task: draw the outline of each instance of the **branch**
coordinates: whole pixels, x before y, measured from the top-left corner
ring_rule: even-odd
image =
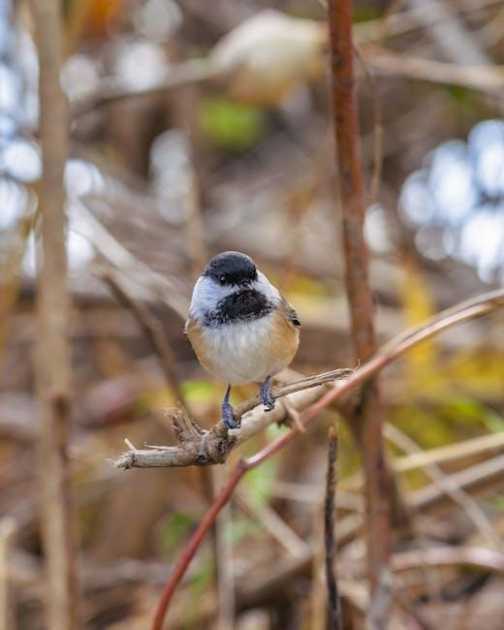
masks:
[[[504,306],[504,288],[478,296],[447,310],[432,318],[422,326],[410,329],[387,344],[372,358],[342,382],[335,385],[316,402],[306,409],[300,418],[302,425],[306,427],[313,423],[321,411],[394,361],[408,350],[424,340],[456,324],[490,312],[495,309]],[[176,588],[186,571],[191,561],[222,508],[230,499],[236,487],[247,471],[255,468],[281,450],[301,433],[298,428],[294,428],[266,446],[259,452],[245,460],[241,459],[234,467],[227,482],[191,537],[166,584],[157,609],[152,630],[162,630],[165,615]],[[416,497],[415,507],[419,508],[436,501],[440,494],[432,496],[428,495]],[[494,463],[490,474],[502,474],[502,465],[499,461]],[[460,481],[466,483],[478,483],[481,479],[481,473]]]
[[[504,305],[504,288],[485,293],[442,311],[422,325],[408,329],[385,344],[373,358],[356,370],[342,369],[308,377],[273,390],[275,400],[290,395],[290,401],[297,411],[316,409],[316,414],[363,383],[417,344],[457,324],[488,313]],[[202,432],[201,438],[197,440],[179,434],[181,446],[150,447],[142,450],[131,449],[122,454],[115,462],[116,467],[126,469],[132,468],[173,467],[222,463],[233,448],[247,441],[272,423],[281,422],[286,418],[286,410],[279,404],[272,412],[264,412],[257,397],[237,406],[236,415],[243,420],[240,429],[228,431],[222,422],[218,422],[211,430]],[[327,392],[326,385],[334,381],[334,385]],[[176,413],[173,421],[178,425]]]
[[[340,196],[345,265],[345,282],[350,311],[353,343],[355,356],[358,361],[366,361],[376,350],[376,343],[374,323],[374,303],[369,281],[369,257],[364,235],[364,221],[366,209],[362,163],[359,138],[358,106],[355,91],[353,62],[354,50],[352,35],[352,0],[329,0],[328,7],[331,59],[332,98]],[[371,585],[375,587],[391,553],[391,496],[399,497],[399,492],[394,486],[394,479],[385,462],[383,439],[383,410],[377,380],[369,380],[357,405],[353,406],[349,420],[351,426],[362,449],[363,464],[366,483],[365,490],[368,573]]]
[[[91,94],[80,98],[72,103],[71,112],[71,119],[76,120],[98,109],[125,99],[135,99],[162,95],[171,90],[195,83],[216,78],[221,75],[223,71],[217,71],[209,60],[203,59],[194,59],[172,66],[165,75],[154,82],[148,87],[134,87],[127,83],[113,78],[104,79],[96,90]]]
[[[335,531],[335,496],[337,481],[337,461],[338,441],[335,429],[332,426],[329,431],[328,457],[324,511],[325,569],[328,595],[328,628],[331,630],[341,630],[343,627],[343,623],[335,569],[335,554],[336,550]]]
[[[60,4],[59,0],[32,0],[32,10],[36,32],[40,70],[39,79],[40,109],[40,134],[42,149],[43,175],[40,187],[41,255],[39,262],[37,304],[39,324],[35,355],[35,369],[37,392],[40,402],[41,426],[39,449],[41,486],[42,534],[48,577],[47,583],[48,593],[47,603],[48,625],[52,630],[75,630],[80,626],[75,545],[73,538],[74,526],[70,487],[70,475],[67,451],[67,436],[71,413],[70,385],[71,371],[68,332],[69,299],[66,284],[67,264],[65,246],[65,232],[66,226],[63,175],[67,152],[67,105],[60,86],[60,71],[62,56],[62,41]]]
[[[207,432],[200,428],[200,436],[196,440],[193,433],[185,433],[182,427],[186,421],[176,409],[171,412],[180,446],[152,447],[143,450],[131,449],[121,455],[115,462],[116,467],[126,469],[134,467],[140,468],[159,467],[174,467],[223,463],[232,449],[250,439],[271,424],[284,422],[290,415],[284,404],[277,405],[273,411],[265,412],[257,396],[236,407],[235,412],[236,417],[242,419],[241,428],[229,431],[221,420]],[[289,395],[289,402],[297,412],[304,409],[321,397],[326,390],[326,386],[336,380],[345,378],[354,371],[346,368],[306,378],[272,390],[275,401]]]
[[[380,47],[370,45],[360,51],[369,66],[377,72],[384,75],[401,76],[412,79],[450,85],[457,85],[493,95],[498,95],[504,87],[504,70],[502,66],[473,65],[461,65],[395,54]]]
[[[433,486],[437,486],[459,506],[465,512],[476,528],[492,547],[499,548],[500,544],[500,539],[498,534],[485,513],[473,499],[450,479],[439,465],[435,463],[429,463],[423,466],[425,472],[433,482]],[[414,440],[393,425],[389,424],[385,426],[385,437],[401,449],[410,454],[420,454],[424,453]]]
[[[176,356],[171,347],[161,323],[150,311],[147,305],[134,297],[121,278],[111,267],[100,271],[100,277],[108,286],[119,302],[131,311],[146,336],[159,359],[159,363],[167,384],[172,390],[175,396],[177,404],[181,406],[188,418],[190,413],[186,399],[181,388],[176,369]]]

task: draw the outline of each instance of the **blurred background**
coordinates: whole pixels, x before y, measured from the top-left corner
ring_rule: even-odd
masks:
[[[84,628],[146,628],[171,564],[200,519],[228,464],[209,474],[194,468],[122,472],[111,465],[127,436],[135,445],[174,443],[168,411],[175,401],[145,332],[103,280],[103,267],[114,269],[130,292],[160,320],[172,348],[177,381],[196,419],[207,428],[217,420],[224,386],[205,375],[183,334],[183,318],[193,281],[211,255],[231,248],[249,253],[294,305],[303,324],[301,346],[292,368],[306,375],[353,364],[346,299],[327,73],[326,10],[322,1],[66,0],[64,6],[65,57],[61,80],[70,103],[69,157],[65,169],[73,382],[73,404],[70,448],[72,480],[78,509]],[[504,2],[493,0],[355,0],[354,13],[358,91],[368,204],[366,226],[380,342],[464,299],[504,283]],[[501,628],[504,617],[502,539],[503,532],[504,338],[502,313],[457,327],[415,349],[383,374],[388,452],[413,511],[417,539],[398,556],[398,594],[390,627],[463,629],[484,621],[487,630]],[[42,169],[38,132],[38,60],[28,2],[0,0],[0,613],[6,630],[42,629],[42,551],[38,517],[37,468],[34,464],[38,412],[31,355],[35,332],[34,310],[37,191]],[[221,535],[210,537],[194,561],[170,611],[170,628],[325,629],[322,523],[327,427],[338,415],[332,410],[313,429],[245,479],[220,523]],[[365,600],[359,455],[348,430],[341,423],[337,525],[345,628],[363,628]],[[496,562],[424,562],[422,553],[436,542],[462,553],[466,547],[497,553]],[[224,620],[216,593],[223,578],[234,596],[233,613]],[[271,427],[242,450],[249,454],[286,428]],[[458,502],[438,485],[445,478],[462,493]],[[256,389],[236,389],[235,401],[248,399]],[[226,568],[219,567],[219,545],[226,545]],[[416,451],[433,451],[430,460],[412,455]],[[480,472],[491,462],[493,473]]]

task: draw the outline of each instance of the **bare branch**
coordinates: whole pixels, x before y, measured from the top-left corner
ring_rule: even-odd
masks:
[[[337,461],[338,441],[335,429],[332,426],[329,431],[327,472],[326,479],[326,490],[324,508],[324,529],[326,579],[328,595],[328,628],[331,630],[339,630],[343,628],[343,623],[336,575],[335,560],[336,551],[335,530],[335,497],[337,481]]]
[[[176,369],[176,358],[161,324],[150,311],[147,305],[136,299],[122,281],[121,277],[114,270],[110,269],[102,269],[100,274],[103,281],[107,283],[116,298],[130,310],[140,325],[158,357],[160,365],[167,383],[172,389],[178,403],[184,411],[187,417],[190,417],[190,412],[184,395],[181,389]]]
[[[504,69],[500,66],[490,66],[484,65],[470,66],[448,63],[396,54],[376,46],[368,46],[361,51],[366,63],[378,73],[385,75],[400,76],[412,79],[450,85],[457,85],[493,95],[499,94],[504,86]]]
[[[364,236],[364,221],[366,208],[361,154],[359,142],[359,124],[353,65],[354,49],[352,34],[352,0],[329,0],[328,7],[331,59],[332,98],[339,184],[345,265],[345,282],[351,317],[352,335],[355,356],[358,361],[365,361],[377,350],[374,325],[374,304],[369,282],[368,251]],[[393,478],[386,465],[383,447],[383,412],[377,379],[368,381],[363,389],[359,403],[353,408],[349,422],[362,449],[365,480],[366,520],[368,571],[371,586],[375,586],[391,552],[391,495],[399,496],[398,491],[392,493]]]
[[[289,416],[283,404],[277,405],[273,411],[265,412],[257,397],[236,407],[235,411],[236,417],[242,419],[241,428],[229,431],[221,421],[208,431],[202,431],[199,439],[194,439],[194,435],[178,431],[180,446],[141,449],[131,449],[120,456],[114,464],[119,468],[172,467],[223,463],[232,448],[248,440],[271,424],[283,422]],[[278,399],[288,395],[290,404],[296,411],[301,411],[320,398],[326,390],[325,385],[339,379],[347,377],[353,370],[341,369],[301,380],[273,390],[273,398]],[[176,427],[185,424],[180,412],[173,410],[171,414]]]
[[[306,410],[300,421],[305,426],[324,409],[391,363],[417,344],[457,324],[482,315],[504,306],[504,290],[500,289],[473,298],[439,313],[424,324],[407,330],[388,342],[366,363],[356,370],[342,369],[309,377],[274,390],[273,394],[276,399],[292,394],[290,402],[297,411]],[[283,421],[286,416],[285,409],[278,404],[272,412],[264,412],[256,397],[240,405],[236,411],[237,417],[242,418],[242,427],[229,432],[221,421],[207,432],[202,432],[201,439],[194,440],[192,436],[180,435],[182,444],[177,446],[143,449],[131,449],[120,456],[115,463],[118,468],[128,469],[134,467],[163,467],[216,464],[225,461],[230,450],[251,438],[270,424]],[[330,390],[324,390],[324,384],[335,381]],[[174,411],[174,420],[177,425],[177,415]]]
[[[112,78],[104,79],[97,89],[91,94],[81,98],[72,103],[71,114],[71,119],[77,119],[103,107],[125,99],[135,99],[155,96],[164,94],[168,91],[197,82],[208,80],[216,77],[223,73],[216,70],[208,59],[194,59],[171,67],[166,74],[147,88],[143,87],[133,87],[129,84]]]
[[[484,512],[472,498],[460,488],[446,475],[438,464],[434,463],[428,463],[423,466],[426,473],[436,485],[464,510],[468,517],[473,523],[490,545],[496,548],[500,547],[500,540],[499,536],[492,525],[490,520]],[[416,454],[423,453],[422,449],[418,446],[414,440],[391,424],[385,425],[385,437],[397,446],[410,454]]]
[[[370,603],[366,619],[366,630],[385,630],[388,625],[387,621],[392,604],[393,596],[393,577],[390,570],[387,566],[382,572],[379,579],[376,590]]]
[[[43,541],[48,574],[48,626],[53,630],[75,630],[80,626],[75,545],[73,535],[75,526],[70,488],[70,477],[67,453],[67,437],[71,406],[70,380],[71,376],[68,331],[69,299],[66,284],[67,263],[65,245],[66,221],[64,207],[63,173],[67,154],[67,105],[60,86],[60,71],[62,56],[62,42],[60,4],[59,0],[31,0],[39,54],[40,134],[42,147],[43,175],[40,191],[41,225],[41,258],[39,266],[37,303],[39,328],[37,338],[35,365],[37,388],[41,412],[41,432],[39,444]]]

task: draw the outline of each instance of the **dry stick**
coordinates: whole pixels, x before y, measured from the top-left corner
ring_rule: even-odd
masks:
[[[16,529],[16,523],[14,519],[10,517],[5,517],[0,520],[0,630],[14,630],[14,618],[10,593],[10,585],[9,556],[11,541]]]
[[[234,624],[236,603],[235,591],[233,546],[230,532],[232,521],[231,506],[229,501],[222,509],[214,524],[214,553],[217,572],[218,600],[218,606],[217,627],[221,630],[233,630]],[[217,468],[211,469],[205,468],[200,470],[210,475],[214,491],[209,499],[210,506],[217,494],[226,469]]]
[[[464,321],[486,314],[504,305],[504,289],[498,289],[475,297],[442,311],[422,325],[408,329],[388,342],[366,363],[356,370],[336,370],[307,378],[274,391],[275,398],[294,392],[301,400],[297,408],[317,408],[317,413],[382,369],[416,344],[437,334],[446,329]],[[240,429],[228,432],[221,422],[203,435],[200,442],[188,442],[179,447],[163,447],[146,450],[130,450],[120,456],[115,463],[117,467],[126,469],[134,467],[163,467],[197,465],[223,462],[233,447],[248,440],[270,424],[283,419],[286,414],[279,408],[267,413],[257,406],[259,401],[255,398],[238,407],[238,416],[242,417],[246,410],[252,410],[250,414],[244,418]],[[329,391],[321,396],[321,388],[310,391],[302,391],[310,388],[314,388],[331,380],[336,381]],[[346,379],[342,382],[336,382],[342,377]],[[206,454],[206,458],[201,458],[202,454]]]
[[[184,410],[186,419],[190,420],[191,412],[181,388],[176,368],[176,356],[171,347],[161,323],[150,311],[147,305],[135,299],[119,275],[112,269],[100,269],[100,277],[109,287],[119,302],[126,306],[132,313],[142,329],[159,359],[159,363],[164,374],[166,381],[175,395],[177,403]]]
[[[352,0],[330,0],[328,6],[331,58],[332,98],[340,191],[345,264],[345,283],[349,303],[355,356],[358,361],[365,361],[377,350],[373,318],[374,306],[368,275],[368,252],[364,236],[365,198],[362,165],[359,143],[358,110],[354,84],[352,26]],[[383,412],[377,379],[368,381],[363,389],[359,403],[354,408],[349,420],[362,450],[365,479],[366,530],[367,542],[368,575],[372,590],[376,585],[381,573],[386,566],[391,552],[390,499],[392,491],[397,498],[399,491],[394,491],[393,478],[386,465],[383,444]]]
[[[277,405],[271,413],[264,410],[257,397],[235,407],[236,418],[243,418],[241,428],[229,432],[221,420],[208,431],[204,431],[196,441],[192,434],[181,436],[181,446],[149,446],[145,450],[131,449],[122,454],[115,462],[116,467],[126,469],[135,467],[140,468],[203,465],[223,463],[232,449],[238,445],[250,439],[271,424],[283,422],[288,418],[288,413],[283,404]],[[292,403],[298,411],[304,409],[318,399],[326,389],[325,385],[344,378],[353,373],[351,369],[342,369],[306,378],[297,382],[272,390],[275,401],[286,395],[292,395]]]
[[[398,572],[420,568],[423,566],[447,566],[455,564],[470,565],[501,574],[504,574],[504,553],[483,547],[472,547],[464,546],[460,547],[444,546],[435,546],[427,549],[407,551],[395,555],[392,564],[394,570]]]
[[[357,370],[343,382],[333,386],[329,391],[303,413],[301,421],[305,427],[311,424],[324,409],[394,361],[408,350],[422,341],[456,324],[490,312],[496,308],[504,306],[504,288],[469,300],[455,308],[448,309],[446,317],[441,313],[422,326],[415,329],[411,329],[390,342],[371,359]],[[157,608],[152,630],[162,630],[165,615],[176,588],[186,571],[195,554],[222,508],[230,499],[236,487],[246,472],[258,466],[281,450],[301,433],[294,428],[265,447],[259,452],[245,460],[241,458],[231,472],[227,482],[187,543],[174,569],[165,586]],[[436,496],[418,496],[415,504],[417,508],[436,500]],[[498,460],[488,473],[495,475],[502,473],[502,463]],[[461,483],[477,483],[482,478],[479,473],[469,479],[461,479]],[[309,555],[306,562],[310,562]]]
[[[360,51],[366,61],[377,73],[385,75],[400,76],[411,79],[436,83],[460,86],[497,96],[501,93],[504,86],[504,72],[502,66],[475,65],[469,66],[395,54],[380,47],[368,45]]]
[[[47,584],[48,590],[47,606],[48,626],[53,630],[74,630],[80,627],[75,543],[73,535],[75,526],[70,488],[70,473],[67,452],[67,435],[71,412],[71,397],[70,388],[71,372],[68,333],[69,298],[66,285],[67,261],[65,247],[65,221],[63,174],[67,151],[67,104],[60,86],[60,71],[62,56],[62,41],[60,4],[59,0],[32,0],[31,4],[36,32],[39,59],[40,131],[42,150],[43,175],[40,187],[41,257],[39,262],[37,308],[39,325],[35,353],[35,367],[37,391],[40,402],[41,430],[39,445],[39,461],[42,492],[41,498],[43,542],[48,574]]]
[[[487,451],[501,451],[504,447],[504,432],[500,433],[494,433],[431,449],[412,454],[401,458],[394,462],[394,470],[397,472],[403,472],[434,464],[440,464],[474,456],[480,455]]]
[[[164,94],[169,90],[176,89],[193,83],[217,78],[223,75],[222,71],[216,69],[209,59],[194,59],[172,66],[165,76],[157,80],[149,87],[133,87],[122,81],[112,78],[104,79],[96,91],[89,95],[81,98],[72,103],[71,114],[72,119],[77,119],[102,107],[124,99],[141,98]]]
[[[336,552],[335,529],[335,497],[337,481],[337,462],[338,440],[336,430],[332,426],[329,430],[328,443],[328,457],[326,483],[326,490],[324,506],[324,525],[325,559],[326,579],[328,595],[328,628],[331,630],[339,630],[343,628],[343,622],[336,576],[335,560]]]
[[[256,520],[267,533],[292,556],[298,558],[305,557],[310,551],[309,545],[299,537],[295,531],[268,505],[256,506],[250,498],[243,492],[239,491],[235,493],[233,500],[244,513],[250,518]]]
[[[381,574],[366,616],[366,630],[382,630],[387,627],[387,620],[389,616],[393,598],[393,577],[389,568],[385,567]]]
[[[502,546],[500,538],[490,520],[485,513],[479,506],[475,500],[457,486],[452,483],[449,478],[438,464],[429,463],[424,466],[425,473],[430,477],[434,484],[438,486],[465,512],[467,516],[473,523],[475,527],[487,541],[491,546],[497,549]],[[422,450],[415,441],[396,427],[389,424],[385,426],[385,437],[407,453],[422,453]]]

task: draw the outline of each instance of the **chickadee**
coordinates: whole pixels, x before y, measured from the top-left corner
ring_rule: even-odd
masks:
[[[295,311],[256,266],[253,260],[243,253],[230,251],[219,254],[210,260],[194,287],[185,331],[201,364],[211,373],[228,384],[222,404],[222,419],[227,428],[238,427],[229,399],[231,386],[253,382],[260,384],[260,399],[268,412],[276,405],[271,391],[272,377],[290,364],[298,348],[300,322]]]

